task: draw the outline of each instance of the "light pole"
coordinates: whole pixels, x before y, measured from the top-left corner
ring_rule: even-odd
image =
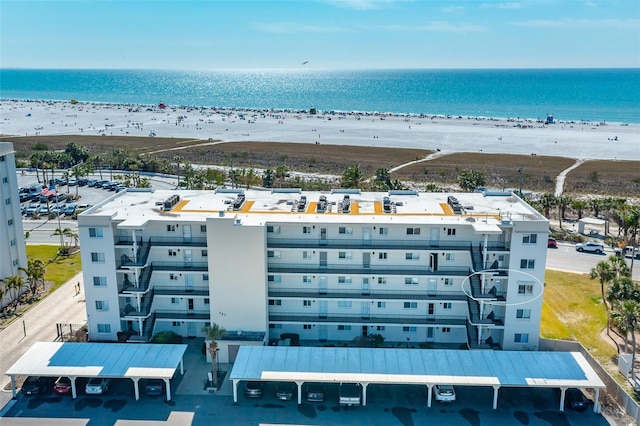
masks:
[[[519,176],[519,195],[522,199],[522,173],[523,169],[521,166],[518,170]]]

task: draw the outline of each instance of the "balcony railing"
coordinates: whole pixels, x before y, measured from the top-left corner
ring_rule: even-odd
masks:
[[[208,263],[204,262],[184,262],[153,262],[154,270],[165,271],[208,271]]]
[[[325,266],[318,264],[311,265],[305,264],[271,263],[268,266],[268,273],[321,274],[355,274],[378,275],[426,275],[449,276],[468,276],[471,272],[470,268],[466,267],[439,267],[436,272],[427,266],[405,265],[373,265],[366,267],[360,264],[328,264]]]
[[[154,285],[154,290],[156,295],[161,296],[209,296],[209,287],[196,287],[174,286],[160,286]]]
[[[154,290],[152,289],[149,293],[145,294],[142,298],[140,307],[139,311],[134,304],[129,304],[125,305],[123,309],[120,310],[120,314],[121,318],[147,318],[151,313],[151,307],[153,303],[154,295]]]
[[[206,247],[207,242],[205,237],[192,237],[188,238],[182,237],[151,237],[149,241],[152,246],[185,246]],[[129,236],[116,236],[115,246],[129,246],[133,245],[133,239]]]
[[[381,290],[351,289],[324,289],[316,288],[312,290],[307,288],[278,288],[269,288],[268,296],[272,298],[285,298],[289,297],[302,298],[331,299],[351,299],[382,300],[442,300],[463,301],[468,298],[462,291],[454,292],[437,291],[432,292],[428,290]]]
[[[423,315],[391,315],[385,316],[364,314],[347,314],[337,315],[334,313],[310,315],[308,312],[298,313],[289,312],[287,313],[269,313],[269,322],[276,322],[322,323],[351,324],[386,324],[419,325],[458,326],[467,326],[467,316],[447,316],[427,317]]]
[[[354,249],[361,248],[372,249],[422,250],[440,249],[451,250],[469,250],[471,245],[471,241],[463,241],[459,240],[453,241],[432,241],[424,239],[417,239],[413,240],[409,239],[398,240],[386,239],[373,239],[367,240],[351,238],[331,239],[325,239],[311,238],[307,239],[283,238],[276,238],[272,237],[267,240],[268,248],[350,248]]]
[[[210,320],[210,311],[206,310],[160,310],[155,312],[156,318],[166,320],[201,320],[206,321]]]
[[[138,282],[127,280],[123,281],[122,289],[120,293],[146,293],[149,288],[150,278],[153,272],[153,264],[144,269],[141,274]]]

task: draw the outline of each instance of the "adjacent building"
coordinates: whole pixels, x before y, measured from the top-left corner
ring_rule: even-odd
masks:
[[[2,205],[0,209],[0,280],[19,273],[19,268],[27,268],[27,262],[19,196],[15,162],[15,155],[13,144],[9,142],[0,142],[0,197]],[[6,298],[0,301],[0,307],[4,307],[7,302]]]
[[[229,331],[227,339],[274,344],[284,337],[338,345],[364,336],[381,335],[387,344],[397,346],[497,348],[512,350],[537,350],[549,225],[546,219],[513,193],[489,192],[448,194],[393,191],[387,193],[341,190],[314,192],[286,189],[269,191],[224,189],[216,191],[123,191],[84,212],[78,217],[90,337],[94,340],[147,340],[156,332],[170,330],[187,337],[202,336],[202,327],[214,321]],[[229,345],[219,360],[233,359],[237,346]]]

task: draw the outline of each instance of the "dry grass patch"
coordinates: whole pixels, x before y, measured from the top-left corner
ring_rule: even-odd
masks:
[[[587,193],[600,194],[611,196],[637,195],[640,194],[640,161],[593,160],[586,162],[570,172],[567,176],[565,182],[565,192],[583,194]]]
[[[461,171],[474,169],[483,172],[487,178],[487,186],[501,188],[518,188],[520,184],[520,175],[517,171],[522,167],[522,185],[524,189],[530,189],[547,192],[553,192],[555,188],[555,177],[563,170],[575,163],[573,159],[560,157],[516,155],[506,154],[455,153],[406,167],[394,173],[394,177],[405,180],[432,182],[438,184],[452,184],[457,182],[458,175]]]

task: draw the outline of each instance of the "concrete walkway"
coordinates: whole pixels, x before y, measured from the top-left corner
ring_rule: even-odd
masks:
[[[82,273],[79,273],[52,293],[47,296],[19,318],[0,332],[0,366],[2,390],[0,394],[0,411],[12,398],[11,390],[5,391],[5,386],[11,381],[4,374],[35,342],[52,342],[57,336],[56,323],[64,323],[81,324],[87,321]],[[76,295],[75,285],[80,281],[81,289],[80,295]]]

